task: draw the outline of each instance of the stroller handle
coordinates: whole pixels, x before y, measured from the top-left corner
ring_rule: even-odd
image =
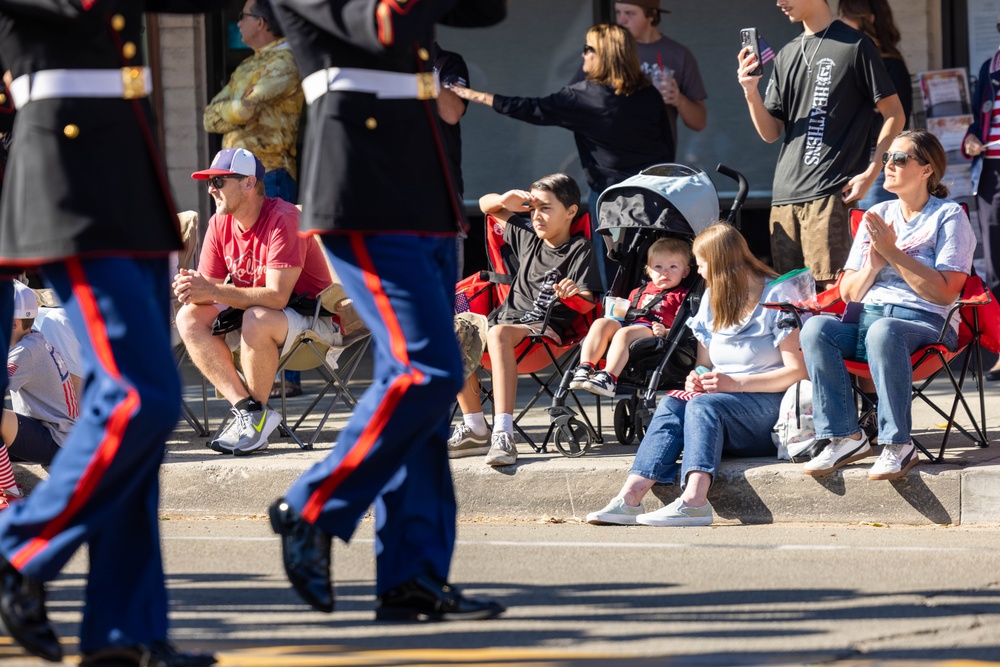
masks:
[[[739,229],[740,225],[737,222],[737,215],[745,202],[748,195],[749,189],[748,183],[743,174],[721,163],[716,166],[716,171],[721,174],[738,182],[738,191],[731,208],[727,216],[726,221]]]

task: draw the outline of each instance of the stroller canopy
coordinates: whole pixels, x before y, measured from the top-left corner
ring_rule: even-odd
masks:
[[[597,210],[599,225],[597,231],[617,241],[623,228],[653,228],[692,237],[719,219],[720,206],[717,191],[705,171],[678,164],[661,164],[649,168],[605,190],[598,199]]]

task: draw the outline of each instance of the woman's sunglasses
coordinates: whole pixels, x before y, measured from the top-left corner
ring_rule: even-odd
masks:
[[[220,190],[224,187],[226,179],[238,179],[245,178],[245,176],[237,175],[226,175],[224,176],[217,176],[211,177],[207,179],[209,184],[215,189]]]
[[[904,167],[907,161],[911,159],[922,165],[927,164],[927,161],[919,157],[901,152],[885,152],[882,156],[882,163],[884,167],[891,161],[895,167]]]
[[[589,53],[595,53],[596,49],[594,47],[585,44],[583,47],[582,52],[583,55],[587,55]]]

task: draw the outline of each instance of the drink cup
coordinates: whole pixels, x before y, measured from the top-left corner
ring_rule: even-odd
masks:
[[[657,67],[654,71],[652,77],[652,82],[657,89],[665,99],[670,91],[670,86],[669,81],[673,78],[675,73],[673,69],[665,67]]]
[[[627,299],[607,295],[604,299],[604,316],[608,318],[615,319],[622,322],[626,317],[630,303]]]

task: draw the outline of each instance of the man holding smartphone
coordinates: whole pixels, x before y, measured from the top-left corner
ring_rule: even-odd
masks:
[[[803,35],[779,50],[764,98],[759,90],[758,58],[749,45],[739,51],[738,80],[743,88],[752,121],[762,139],[769,143],[784,138],[774,175],[770,224],[772,264],[780,274],[804,266],[811,269],[818,284],[832,283],[846,261],[851,244],[847,205],[862,198],[882,168],[878,160],[869,161],[868,125],[854,120],[875,106],[885,119],[874,155],[880,156],[904,126],[904,111],[876,46],[861,33],[834,18],[826,0],[779,0],[777,5],[793,23],[803,23]]]

